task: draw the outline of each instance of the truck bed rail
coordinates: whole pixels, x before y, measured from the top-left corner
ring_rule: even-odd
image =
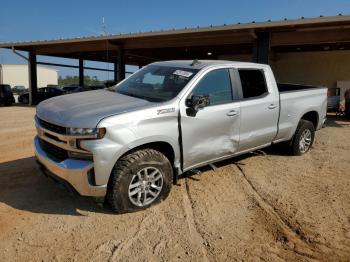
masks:
[[[321,86],[303,85],[299,84],[283,83],[279,83],[277,84],[279,92],[299,91],[313,89],[326,88]]]

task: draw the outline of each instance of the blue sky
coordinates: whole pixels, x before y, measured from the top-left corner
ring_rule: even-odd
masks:
[[[105,0],[95,1],[62,0],[58,1],[38,0],[25,1],[1,0],[0,27],[0,42],[47,39],[97,35],[103,33],[102,18],[105,17],[105,25],[107,33],[122,33],[197,26],[217,25],[244,22],[274,20],[280,20],[285,18],[316,17],[320,15],[331,16],[339,13],[350,14],[350,0],[247,0],[243,1],[229,0],[202,1],[180,0],[173,1],[155,0],[109,1]],[[8,51],[0,49],[0,63],[23,63],[23,60],[17,57]],[[93,71],[87,73],[102,78],[113,77],[107,74]],[[76,74],[75,70],[59,68],[61,75]],[[61,60],[40,58],[41,61],[61,62]],[[75,60],[67,63],[76,64]],[[100,64],[103,68],[108,67],[104,64]],[[88,65],[96,66],[95,62]]]

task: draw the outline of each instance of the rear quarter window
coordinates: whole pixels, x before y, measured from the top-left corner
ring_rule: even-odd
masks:
[[[265,76],[263,70],[247,69],[238,69],[242,87],[243,98],[245,99],[257,97],[267,94],[268,90],[267,88]]]

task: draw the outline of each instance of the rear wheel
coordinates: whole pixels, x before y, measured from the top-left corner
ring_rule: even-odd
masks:
[[[116,164],[112,172],[108,185],[106,201],[115,212],[120,213],[131,212],[145,209],[154,204],[158,203],[169,195],[173,179],[173,172],[172,167],[168,159],[161,153],[152,149],[145,149],[133,152],[121,158]]]
[[[296,131],[291,143],[292,149],[292,154],[295,155],[301,155],[307,152],[311,147],[313,143],[315,134],[315,130],[314,126],[310,121],[304,120],[300,120]]]

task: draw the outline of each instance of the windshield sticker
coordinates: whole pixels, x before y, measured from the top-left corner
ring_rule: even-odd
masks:
[[[189,77],[194,73],[190,72],[181,70],[177,70],[172,74],[177,75],[182,77],[186,77],[187,78]]]

